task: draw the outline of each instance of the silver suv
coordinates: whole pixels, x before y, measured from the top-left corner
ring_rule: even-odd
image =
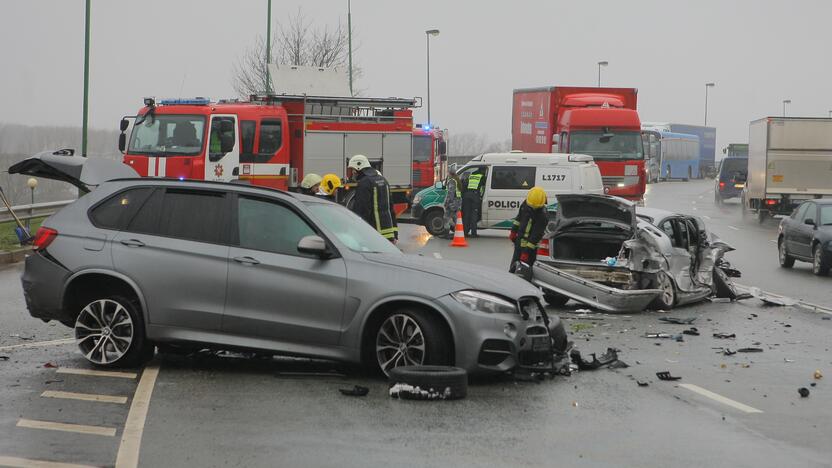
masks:
[[[85,191],[98,186],[45,221],[35,236],[33,253],[27,257],[22,282],[28,308],[32,317],[58,321],[74,329],[79,349],[90,362],[104,367],[136,365],[153,354],[155,344],[183,344],[205,347],[259,350],[277,354],[318,357],[377,366],[384,372],[401,365],[452,364],[473,372],[503,372],[522,366],[541,366],[554,349],[563,350],[567,344],[564,329],[557,317],[546,317],[538,290],[510,274],[473,265],[405,255],[354,214],[339,205],[311,197],[240,184],[138,178],[106,180],[133,173],[123,164],[56,154],[41,154],[14,165],[9,172],[65,180]]]

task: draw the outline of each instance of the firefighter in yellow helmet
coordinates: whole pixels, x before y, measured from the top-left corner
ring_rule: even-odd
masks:
[[[335,174],[330,173],[325,175],[324,175],[321,182],[319,191],[317,195],[323,198],[329,199],[334,201],[336,190],[342,186],[342,182],[340,178]]]
[[[380,233],[384,237],[394,244],[398,241],[398,229],[389,184],[379,171],[373,168],[365,155],[355,155],[348,162],[348,174],[357,181],[352,210]]]
[[[514,245],[514,251],[509,271],[515,273],[520,262],[525,272],[530,275],[532,265],[536,258],[538,244],[542,238],[548,221],[547,214],[547,196],[543,188],[535,186],[528,191],[526,199],[521,205],[517,216],[513,222],[510,235],[510,239]]]

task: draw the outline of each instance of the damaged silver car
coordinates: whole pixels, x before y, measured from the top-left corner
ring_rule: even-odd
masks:
[[[733,297],[735,293],[728,277],[740,275],[722,260],[724,253],[734,249],[706,231],[704,222],[697,217],[648,208],[636,208],[635,203],[616,197],[601,195],[562,195],[557,197],[559,206],[555,220],[549,223],[543,245],[548,244],[548,255],[540,255],[533,267],[532,282],[544,291],[546,300],[552,305],[561,305],[571,299],[608,312],[632,312],[650,308],[667,310],[679,305],[700,301],[710,296]]]

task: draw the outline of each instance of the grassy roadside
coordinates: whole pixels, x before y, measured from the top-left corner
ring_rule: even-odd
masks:
[[[0,252],[14,250],[20,247],[19,241],[15,232],[16,222],[10,222],[0,223]],[[30,228],[31,234],[35,233],[40,225],[46,217],[32,219],[30,222],[31,223]]]

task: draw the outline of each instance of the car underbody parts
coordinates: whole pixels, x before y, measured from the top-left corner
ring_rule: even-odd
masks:
[[[655,333],[647,333],[643,336],[646,338],[669,339],[671,339],[675,341],[680,342],[684,341],[682,334]]]
[[[807,388],[803,387],[802,387],[798,389],[798,391],[799,395],[804,398],[808,397],[810,394],[810,392]]]
[[[468,375],[464,369],[448,366],[401,366],[390,369],[389,380],[390,384],[389,395],[394,398],[418,400],[440,400],[461,399],[467,395],[468,381]]]
[[[620,362],[618,358],[618,350],[614,348],[608,348],[606,353],[605,353],[598,358],[595,353],[591,354],[591,361],[584,360],[579,350],[573,349],[570,353],[571,360],[577,365],[579,370],[594,370],[604,366],[609,366],[613,368],[629,367],[624,363],[622,362],[623,365],[614,365],[615,363]]]
[[[640,387],[645,387],[649,386],[649,384],[648,382],[644,382],[636,380],[637,384]]]
[[[697,336],[701,335],[696,327],[692,327],[688,329],[683,331],[682,333],[686,335]]]
[[[737,336],[733,333],[730,334],[726,333],[713,333],[713,337],[715,338],[724,339],[733,339]]]
[[[659,317],[659,320],[665,322],[675,324],[680,324],[687,325],[691,324],[695,321],[696,317],[683,318],[673,317]]]
[[[737,349],[737,352],[744,353],[757,353],[765,351],[761,348],[753,347],[746,347],[748,348],[743,348]]]
[[[361,397],[366,396],[369,392],[369,388],[357,385],[352,388],[344,389],[343,388],[339,389],[340,393],[347,396],[356,396]]]
[[[667,381],[672,381],[679,380],[683,377],[677,376],[672,376],[670,372],[668,371],[664,371],[660,372],[657,372],[656,375],[660,380]]]

